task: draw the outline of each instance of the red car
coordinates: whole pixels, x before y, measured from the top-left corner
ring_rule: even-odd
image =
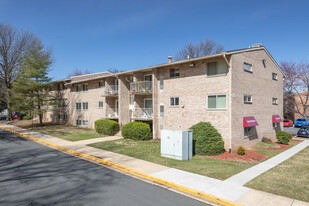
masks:
[[[283,126],[286,127],[292,127],[293,125],[293,121],[288,119],[284,119],[283,122]]]

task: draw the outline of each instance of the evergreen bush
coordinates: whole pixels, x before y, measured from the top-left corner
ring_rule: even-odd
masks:
[[[124,138],[136,140],[149,140],[151,137],[151,130],[149,124],[148,124],[141,122],[131,122],[123,126],[121,131]]]
[[[117,121],[106,119],[101,119],[96,121],[95,122],[95,129],[97,133],[106,135],[110,135],[112,136],[119,132],[119,123]]]
[[[289,134],[286,132],[282,131],[278,131],[276,134],[277,141],[282,144],[288,144],[290,140]]]

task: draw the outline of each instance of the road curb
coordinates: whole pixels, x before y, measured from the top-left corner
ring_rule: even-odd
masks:
[[[120,170],[139,177],[173,188],[190,194],[207,200],[227,206],[241,206],[240,204],[227,200],[205,193],[171,182],[157,178],[147,174],[131,169],[115,163],[96,157],[75,151],[55,144],[51,143],[29,135],[18,132],[8,128],[2,127],[0,125],[0,129],[6,130],[8,131],[19,135],[30,139],[40,143],[57,149],[71,154],[91,160]]]

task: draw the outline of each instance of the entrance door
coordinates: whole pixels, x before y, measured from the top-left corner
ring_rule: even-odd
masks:
[[[144,106],[145,110],[144,112],[147,117],[148,118],[152,118],[153,114],[153,110],[152,112],[153,107],[152,103],[152,99],[145,99],[144,102]]]

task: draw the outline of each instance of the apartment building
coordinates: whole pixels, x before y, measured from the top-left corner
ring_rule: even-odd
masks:
[[[113,74],[106,72],[69,78],[54,83],[53,93],[62,93],[65,108],[61,113],[59,109],[51,111],[46,114],[46,120],[51,121],[50,117],[54,117],[52,121],[65,121],[69,124],[93,128],[95,120],[105,118],[116,120],[122,125],[132,121],[142,121],[150,124],[153,132],[153,138],[160,138],[160,129],[171,129],[178,130],[187,129],[199,122],[204,121],[209,122],[222,134],[226,150],[234,151],[241,145],[248,148],[258,143],[262,137],[275,138],[275,132],[282,129],[283,103],[283,82],[284,74],[266,48],[259,44],[246,49],[235,50],[197,58],[173,62],[170,56],[167,63],[129,71]]]

